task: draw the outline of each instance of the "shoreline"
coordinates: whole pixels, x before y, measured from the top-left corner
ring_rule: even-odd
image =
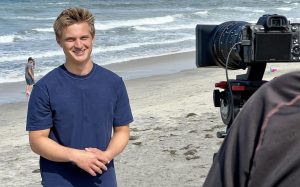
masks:
[[[196,68],[195,61],[195,51],[189,51],[191,52],[186,52],[170,54],[139,59],[132,60],[113,64],[104,65],[102,66],[116,73],[120,76],[125,80],[130,80],[159,75],[170,74],[178,72],[189,69]],[[24,81],[16,82],[0,83],[0,105],[3,104],[19,102],[26,102],[27,98],[25,92],[25,88],[26,84],[24,79]]]

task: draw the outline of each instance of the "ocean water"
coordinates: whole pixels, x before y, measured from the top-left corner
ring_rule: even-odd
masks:
[[[38,76],[42,76],[55,67],[64,63],[64,56],[61,50],[55,41],[52,25],[56,17],[63,9],[73,6],[78,6],[90,9],[96,18],[96,40],[93,52],[93,58],[95,63],[102,65],[113,63],[121,63],[128,60],[195,50],[195,28],[197,24],[219,24],[226,21],[246,21],[255,23],[262,14],[280,14],[285,16],[292,22],[300,22],[300,6],[299,1],[285,0],[209,0],[149,0],[145,1],[137,0],[108,0],[102,1],[84,0],[1,0],[0,7],[0,83],[24,81],[24,66],[29,56],[36,58],[36,68],[35,72]]]

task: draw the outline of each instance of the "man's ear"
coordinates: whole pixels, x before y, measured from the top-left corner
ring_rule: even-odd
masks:
[[[96,39],[95,38],[97,37],[93,36],[92,44],[94,44]]]
[[[57,37],[56,40],[59,46],[62,47],[62,46],[60,41]]]

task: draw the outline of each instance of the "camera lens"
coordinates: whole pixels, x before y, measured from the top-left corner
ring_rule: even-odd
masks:
[[[246,22],[236,21],[231,21],[220,24],[216,27],[214,31],[214,35],[212,44],[213,50],[212,48],[213,53],[215,56],[216,62],[219,66],[224,67],[226,67],[226,61],[229,54],[228,63],[228,69],[232,69],[233,70],[238,69],[242,69],[244,68],[244,64],[240,55],[240,46],[238,45],[235,46],[235,49],[232,50],[230,54],[229,53],[231,49],[235,44],[240,42],[241,41],[242,33],[243,26],[244,26],[249,23]]]

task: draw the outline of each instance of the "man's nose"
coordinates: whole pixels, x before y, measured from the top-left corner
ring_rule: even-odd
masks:
[[[82,46],[82,41],[80,39],[76,39],[75,42],[75,47],[77,48],[81,48]]]

